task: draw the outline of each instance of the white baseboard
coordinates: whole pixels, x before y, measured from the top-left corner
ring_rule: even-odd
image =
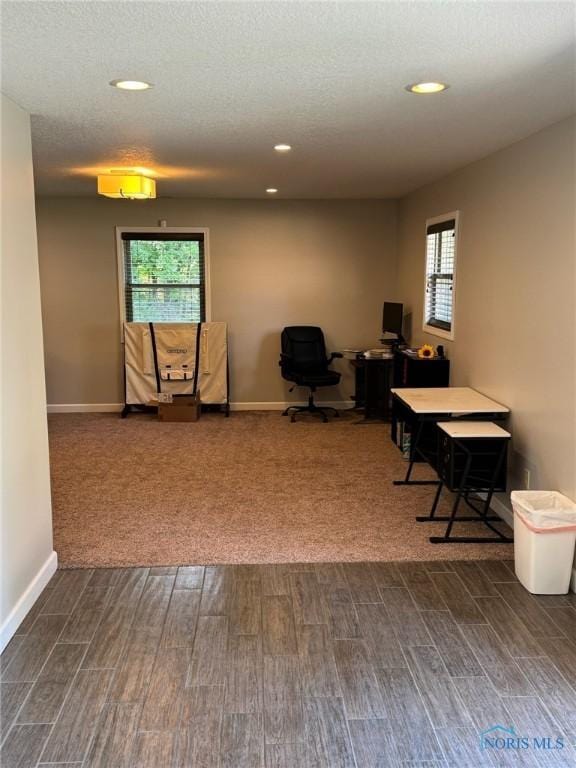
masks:
[[[514,525],[513,512],[502,500],[494,496],[492,497],[491,507],[496,514],[500,517],[513,529]],[[482,496],[485,498],[485,494],[479,494]]]
[[[124,407],[123,403],[96,403],[94,404],[47,404],[47,413],[120,413]],[[282,401],[272,402],[265,401],[261,402],[230,402],[231,411],[274,410],[272,411],[282,410],[291,405],[301,406],[306,405],[306,401]],[[319,406],[333,407],[339,409],[353,408],[354,403],[351,401],[316,401]]]
[[[0,653],[1,653],[15,633],[19,626],[26,616],[46,585],[57,569],[58,562],[56,552],[53,551],[32,580],[0,628]]]
[[[283,410],[290,406],[303,406],[307,405],[307,401],[278,401],[274,402],[231,402],[230,407],[232,411],[258,411],[262,410],[279,411]],[[332,407],[341,410],[354,407],[353,401],[321,401],[316,401],[318,406]]]
[[[493,497],[491,504],[491,507],[496,514],[500,517],[513,529],[514,527],[514,514],[511,508],[506,505],[500,498]],[[576,592],[576,561],[571,574],[570,591]],[[485,494],[479,494],[479,496],[485,498]]]
[[[47,404],[47,412],[50,413],[110,413],[121,412],[124,406],[122,403],[96,403],[92,404]]]

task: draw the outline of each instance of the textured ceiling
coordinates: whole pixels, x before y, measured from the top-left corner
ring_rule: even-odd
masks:
[[[281,197],[396,197],[454,169],[486,155],[574,112],[574,3],[547,2],[201,2],[106,2],[3,1],[2,8],[2,91],[32,113],[37,188],[41,194],[94,195],[96,170],[127,165],[154,167],[159,173],[159,195],[173,196],[263,197],[265,186],[279,187]],[[452,87],[438,96],[415,96],[404,91],[405,84],[428,79],[447,81]],[[154,82],[153,90],[138,93],[122,92],[107,85],[114,78],[136,78]],[[293,144],[294,152],[280,157],[271,148],[278,141]]]

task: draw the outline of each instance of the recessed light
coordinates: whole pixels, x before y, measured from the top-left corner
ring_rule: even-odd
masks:
[[[275,151],[276,151],[280,153],[285,153],[291,151],[292,147],[288,144],[278,144],[274,146]]]
[[[274,188],[267,188],[266,191],[266,193],[271,194],[276,194],[278,191],[278,189]]]
[[[441,82],[422,82],[409,85],[405,87],[407,91],[418,94],[432,94],[441,92],[449,88],[449,85]]]
[[[152,84],[144,81],[132,80],[117,79],[115,80],[111,80],[109,84],[114,87],[125,90],[131,90],[135,91],[144,90],[151,88]]]

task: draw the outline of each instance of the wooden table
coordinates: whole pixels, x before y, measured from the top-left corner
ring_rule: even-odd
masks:
[[[509,408],[468,387],[438,387],[436,388],[392,388],[391,392],[414,412],[414,414],[423,415],[435,414],[442,415],[460,415],[509,414]]]
[[[481,513],[468,499],[468,492],[465,487],[459,488],[452,515],[448,518],[435,517],[435,511],[443,485],[442,480],[412,480],[411,475],[415,461],[423,459],[441,474],[438,453],[437,423],[443,422],[442,430],[453,440],[462,438],[487,439],[500,433],[498,425],[485,423],[504,419],[509,413],[509,408],[469,387],[448,387],[444,388],[392,388],[393,402],[392,436],[395,441],[398,416],[411,426],[410,459],[405,479],[393,481],[395,485],[434,485],[438,487],[431,514],[416,518],[420,522],[436,522],[446,520],[450,525],[445,537],[434,537],[430,540],[434,543],[454,541],[472,541],[471,537],[449,537],[460,498],[464,495],[465,502],[476,512],[476,517],[457,518],[461,520],[477,520],[479,514],[485,523],[500,519],[488,517],[489,503],[485,504]],[[481,539],[474,537],[473,542],[487,541],[496,539]],[[432,427],[426,436],[423,430]],[[501,535],[499,540],[511,541]],[[490,499],[493,491],[489,490]],[[459,419],[461,427],[457,428]]]

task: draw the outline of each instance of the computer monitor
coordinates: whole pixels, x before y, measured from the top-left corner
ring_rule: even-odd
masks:
[[[384,302],[383,311],[383,318],[382,327],[383,333],[389,332],[397,334],[398,340],[403,343],[402,329],[403,323],[403,304],[394,302]]]

